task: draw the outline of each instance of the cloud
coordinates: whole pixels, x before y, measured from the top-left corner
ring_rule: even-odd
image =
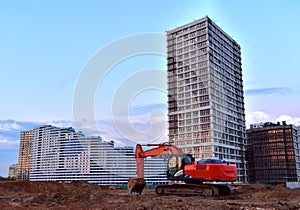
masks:
[[[292,124],[296,126],[300,126],[300,117],[294,117],[286,115],[281,115],[275,120],[279,122],[286,121],[287,124]]]
[[[72,127],[74,126],[74,122],[70,120],[56,120],[52,121],[48,121],[44,124],[49,125],[50,125],[58,127]]]
[[[167,141],[168,136],[167,129],[167,104],[151,104],[144,106],[131,106],[130,110],[126,109],[113,110],[113,115],[108,116],[104,119],[99,119],[95,122],[91,122],[85,121],[75,123],[76,127],[76,130],[80,130],[84,132],[86,136],[95,135],[93,136],[99,135],[107,139],[112,140],[118,143],[118,145],[134,145],[138,142],[163,142]],[[160,131],[164,128],[162,132]],[[95,128],[95,124],[97,125]],[[130,130],[130,132],[126,131]]]
[[[245,95],[249,96],[256,95],[264,95],[277,94],[284,95],[292,93],[290,92],[292,91],[288,88],[284,87],[273,87],[271,88],[267,88],[251,89],[245,90]]]
[[[153,104],[142,106],[141,105],[137,106],[131,106],[129,110],[130,115],[131,114],[138,115],[143,115],[148,114],[156,110],[159,110],[165,113],[167,110],[167,104],[163,103],[159,103],[157,104]]]
[[[121,127],[116,127],[112,119],[99,119],[96,123],[97,127],[91,124],[86,124],[81,128],[75,127],[76,131],[83,131],[86,136],[100,136],[107,141],[114,141],[116,147],[133,146],[137,143],[160,143],[168,141],[167,116],[165,113],[167,112],[167,106],[163,104],[154,104],[147,106],[132,106],[129,116],[127,112],[117,113],[115,120],[120,122]],[[0,168],[0,174],[6,174],[8,165],[17,162],[19,145],[20,131],[31,130],[37,126],[48,124],[59,127],[74,127],[73,121],[67,120],[56,120],[45,122],[38,122],[7,120],[0,120],[0,158],[2,162],[3,169]],[[300,126],[300,117],[291,116],[282,114],[282,115],[275,116],[263,111],[254,111],[246,113],[246,125],[248,129],[252,123],[253,124],[263,122],[280,122],[285,121],[289,124],[292,124],[296,126]],[[136,131],[125,136],[117,129],[126,129],[128,122],[128,118],[130,124]],[[158,138],[154,139],[152,135],[143,134],[142,133],[150,130],[155,134],[159,133]],[[160,110],[163,115],[155,115],[155,110]],[[3,161],[3,157],[8,157],[9,155],[11,160]],[[161,132],[161,126],[166,126]],[[150,122],[150,113],[153,114]]]
[[[276,116],[269,114],[265,112],[259,111],[256,111],[252,112],[246,113],[246,127],[249,128],[251,124],[255,124],[263,122],[279,122],[286,121],[287,124],[292,124],[296,126],[300,126],[300,117],[296,117],[287,115],[282,115]]]
[[[152,104],[144,106],[131,106],[129,112],[124,111],[122,112],[114,113],[114,119],[113,117],[114,126],[119,135],[125,139],[132,141],[130,142],[141,143],[164,142],[168,140],[167,119],[167,105],[160,103],[158,104]]]
[[[167,106],[166,104],[152,104],[144,106],[130,106],[130,111],[115,113],[115,123],[112,118],[100,119],[93,123],[88,123],[86,122],[80,126],[75,127],[73,121],[69,120],[55,120],[44,122],[38,122],[7,120],[0,120],[0,150],[4,150],[13,149],[17,150],[19,146],[20,131],[28,130],[32,130],[34,127],[47,124],[59,127],[74,127],[78,131],[83,131],[86,136],[100,136],[109,141],[115,141],[117,146],[134,145],[138,142],[164,142],[168,141]],[[300,117],[287,115],[284,114],[275,116],[267,112],[257,110],[259,111],[246,112],[246,126],[247,128],[252,124],[263,122],[280,122],[285,121],[289,124],[300,126]],[[134,132],[130,133],[122,132],[128,128],[129,125]],[[115,125],[117,121],[118,126]]]
[[[22,131],[31,130],[37,126],[49,124],[59,127],[71,127],[73,123],[72,121],[63,121],[65,120],[57,121],[40,122],[28,121],[17,121],[9,119],[10,120],[0,120],[0,150],[18,149],[19,147],[20,132]]]
[[[8,131],[14,129],[19,129],[20,127],[15,121],[11,120],[3,120],[5,121],[0,121],[1,122],[0,125],[0,131]]]
[[[107,139],[119,142],[119,145],[135,145],[136,143],[140,143],[144,142],[148,143],[155,142],[163,142],[167,141],[168,136],[167,127],[167,121],[152,120],[151,122],[141,122],[135,121],[134,123],[130,122],[126,119],[120,118],[118,121],[117,125],[112,121],[109,123],[102,124],[102,120],[98,121],[98,130],[101,136]],[[130,132],[127,132],[130,125]]]
[[[115,122],[119,121],[123,122],[127,122],[129,121],[132,125],[133,127],[146,131],[146,130],[151,128],[153,122],[167,122],[167,104],[164,104],[160,103],[158,104],[153,104],[142,106],[141,105],[137,106],[131,106],[128,111],[126,110],[119,110],[113,113],[113,119]]]
[[[255,112],[246,113],[246,126],[248,127],[252,124],[254,124],[262,122],[267,122],[272,121],[275,119],[272,116],[264,112],[260,111],[253,111]]]
[[[33,129],[33,127],[38,125],[38,123],[34,122],[27,122],[11,120],[0,120],[0,150],[8,150],[12,149],[14,150],[18,150],[19,146],[20,131]]]

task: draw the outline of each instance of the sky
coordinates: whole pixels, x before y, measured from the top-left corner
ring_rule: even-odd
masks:
[[[285,1],[272,0],[260,1],[256,0],[246,1],[231,0],[163,1],[154,0],[150,1],[67,1],[19,1],[0,1],[0,73],[0,99],[0,176],[6,176],[10,164],[17,163],[20,131],[32,129],[40,124],[51,124],[57,126],[74,126],[74,118],[89,112],[94,118],[94,123],[86,123],[81,128],[89,135],[100,135],[109,140],[114,140],[118,146],[135,144],[134,139],[144,142],[167,141],[167,115],[166,78],[159,76],[165,74],[166,69],[165,44],[161,38],[166,31],[201,18],[207,15],[241,45],[243,76],[245,99],[246,125],[269,121],[274,122],[286,120],[290,124],[300,125],[300,112],[299,105],[300,99],[299,70],[300,29],[298,20],[300,19],[300,2],[295,0]],[[99,69],[86,77],[85,73],[92,62],[97,59],[104,60]],[[142,46],[137,40],[153,35],[158,43],[149,42]],[[87,102],[88,109],[76,113],[76,105]],[[137,132],[128,132],[128,122]],[[141,52],[136,54],[132,50],[140,47]],[[124,96],[121,101],[117,96]],[[92,89],[85,89],[90,85]]]

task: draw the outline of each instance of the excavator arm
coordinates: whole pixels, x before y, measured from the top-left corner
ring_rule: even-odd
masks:
[[[137,170],[137,178],[129,178],[128,183],[128,188],[131,194],[141,194],[146,184],[144,180],[144,158],[149,157],[162,155],[173,154],[182,154],[182,149],[178,148],[175,146],[167,144],[147,144],[145,145],[137,144],[135,153]],[[145,151],[143,150],[142,146],[152,147],[156,147]]]
[[[176,154],[182,154],[182,150],[172,145],[166,144],[149,144],[143,145],[137,144],[136,147],[135,158],[136,156],[137,174],[137,178],[144,178],[144,158],[147,157],[157,156],[161,155]],[[157,147],[146,151],[143,150],[142,146],[152,147],[154,146]]]

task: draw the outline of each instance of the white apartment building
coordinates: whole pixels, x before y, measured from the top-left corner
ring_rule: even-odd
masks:
[[[129,177],[136,177],[136,163],[133,147],[114,147],[114,142],[106,142],[100,137],[84,137],[83,133],[77,132],[72,128],[60,128],[48,125],[37,127],[33,129],[32,148],[32,156],[30,164],[30,181],[73,181],[78,180],[107,185],[126,185]],[[166,164],[163,158],[155,157],[157,158],[150,158],[145,160],[145,179],[148,184],[159,184],[167,182],[166,175]]]
[[[205,17],[174,29],[167,32],[168,97],[169,138],[170,143],[182,148],[184,152],[193,154],[196,159],[215,158],[224,160],[237,165],[238,171],[239,181],[246,182],[245,143],[245,120],[241,56],[240,45],[228,35],[207,16]]]

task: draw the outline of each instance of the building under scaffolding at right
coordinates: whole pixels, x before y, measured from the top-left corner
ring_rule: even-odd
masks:
[[[292,125],[287,125],[284,120],[281,125],[278,121],[278,123],[272,123],[268,122],[264,123],[250,125],[250,129],[247,129],[247,148],[248,172],[248,178],[249,182],[277,183],[296,182],[300,182],[300,158],[299,149],[300,131],[300,127],[296,127]]]

